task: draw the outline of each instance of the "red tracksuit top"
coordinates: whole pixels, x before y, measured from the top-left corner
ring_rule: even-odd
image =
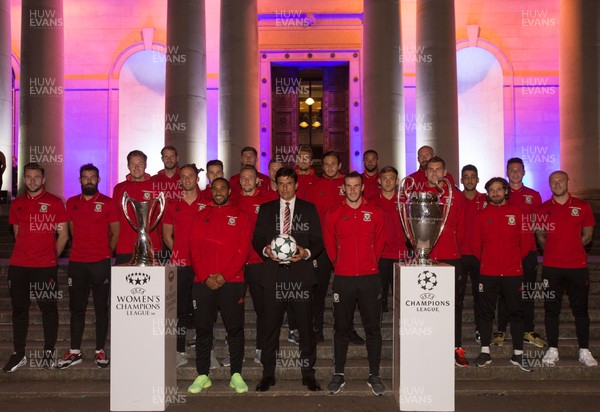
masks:
[[[351,208],[345,201],[329,211],[325,219],[325,224],[323,232],[324,242],[327,254],[333,263],[335,275],[346,276],[360,276],[378,274],[378,262],[382,255],[386,238],[383,211],[370,203],[363,198],[361,205],[356,209]]]
[[[211,203],[194,217],[192,223],[190,240],[191,240],[190,250],[192,265],[195,275],[195,282],[203,283],[211,274],[221,273],[227,282],[244,282],[243,268],[249,257],[251,237],[250,223],[246,213],[239,208],[229,203],[219,206]]]
[[[527,246],[529,251],[536,251],[535,230],[536,225],[535,218],[535,214],[537,210],[542,203],[540,194],[536,191],[523,185],[517,190],[511,188],[509,197],[507,203],[520,209],[522,222],[522,229],[529,235],[526,239]]]
[[[238,195],[233,202],[233,203],[246,213],[249,219],[251,232],[253,232],[255,227],[259,211],[260,205],[271,200],[264,195],[263,189],[257,187],[255,194],[250,196]],[[250,251],[250,256],[247,262],[249,264],[263,263],[263,259],[258,254],[251,245],[249,245]]]
[[[518,276],[523,274],[522,259],[528,254],[527,233],[521,230],[521,211],[516,207],[506,204],[499,206],[489,204],[477,216],[475,221],[472,246],[474,254],[480,261],[480,274],[490,276]]]
[[[461,255],[474,255],[472,248],[473,238],[473,228],[477,214],[487,206],[487,194],[477,192],[474,198],[470,200],[464,196],[464,236],[463,241],[459,244]]]
[[[398,207],[397,192],[391,199],[387,199],[380,193],[371,199],[370,198],[370,203],[378,207],[383,211],[385,224],[386,240],[382,256],[383,258],[394,259],[407,259],[407,250],[404,231],[399,217]]]
[[[369,176],[366,172],[361,174],[362,176],[364,186],[363,195],[364,199],[370,200],[375,197],[379,195],[380,189],[378,180],[379,178],[379,172],[376,172],[374,176]]]
[[[314,183],[307,200],[315,204],[320,220],[321,226],[325,227],[325,217],[330,210],[341,203],[345,199],[344,186],[344,175],[340,174],[338,177],[334,178],[321,177]]]

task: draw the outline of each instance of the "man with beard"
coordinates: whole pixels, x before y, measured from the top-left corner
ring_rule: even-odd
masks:
[[[9,215],[9,224],[13,225],[13,229],[16,239],[13,252],[9,261],[8,280],[12,309],[12,322],[14,351],[3,369],[4,372],[13,372],[27,363],[25,352],[27,334],[29,323],[29,310],[31,297],[35,296],[41,312],[44,337],[44,351],[41,366],[47,369],[54,368],[54,351],[57,338],[58,324],[58,316],[57,301],[60,296],[57,279],[57,258],[61,254],[68,239],[68,217],[61,199],[45,191],[45,169],[36,163],[29,163],[24,168],[24,184],[27,192],[12,203]]]
[[[508,203],[509,185],[505,179],[496,177],[489,180],[485,186],[488,196],[488,205],[476,217],[473,236],[473,253],[480,262],[479,292],[481,309],[480,321],[481,331],[481,352],[474,362],[477,367],[485,367],[491,363],[490,348],[494,315],[500,292],[504,295],[510,321],[513,351],[510,363],[517,366],[525,372],[532,372],[533,368],[523,354],[523,313],[521,301],[521,293],[523,278],[522,258],[528,253],[527,233],[521,230],[522,221],[520,209]]]
[[[364,185],[364,190],[363,197],[366,199],[371,199],[379,194],[379,180],[378,157],[378,153],[374,150],[368,150],[364,152],[363,157],[364,172],[362,174]]]
[[[164,192],[166,200],[174,200],[178,198],[182,195],[181,191],[179,170],[178,163],[178,154],[176,148],[173,146],[165,146],[161,151],[161,159],[164,165],[164,169],[160,170],[156,175],[152,176],[152,181],[154,182],[154,186],[153,190],[156,192]]]
[[[251,232],[247,214],[230,202],[230,189],[228,181],[222,178],[217,178],[210,184],[213,201],[194,217],[190,230],[190,252],[193,270],[195,274],[192,292],[195,324],[196,328],[196,368],[199,375],[188,389],[189,393],[198,393],[213,385],[209,377],[210,362],[210,353],[213,346],[213,331],[218,309],[220,311],[226,331],[231,360],[230,371],[231,376],[230,385],[238,394],[247,392],[248,388],[241,375],[244,355],[244,301],[246,289],[243,270],[248,258]]]
[[[382,210],[362,198],[363,186],[361,175],[354,171],[344,177],[344,185],[345,201],[329,211],[325,219],[325,227],[323,233],[326,250],[334,265],[333,296],[334,324],[334,374],[328,388],[330,394],[337,394],[345,384],[344,373],[355,308],[358,305],[366,338],[366,345],[369,367],[368,385],[376,396],[382,396],[386,389],[379,376],[382,344],[381,325],[382,306],[381,301],[382,289],[378,266],[385,245],[384,219]]]
[[[249,146],[242,148],[241,152],[240,163],[240,167],[247,165],[253,166],[258,170],[256,166],[258,158],[258,154],[257,150],[253,147]],[[238,193],[241,188],[240,183],[240,175],[239,173],[230,177],[229,182],[233,193]],[[269,177],[259,172],[258,171],[257,186],[261,188],[266,185],[267,185],[269,181]]]
[[[89,293],[91,289],[96,317],[96,341],[95,360],[98,367],[103,368],[110,364],[104,350],[109,323],[109,310],[108,303],[110,292],[111,257],[116,245],[119,233],[119,215],[113,200],[98,191],[100,179],[98,168],[92,164],[87,164],[80,167],[81,194],[71,197],[67,202],[67,212],[70,218],[69,227],[72,238],[72,245],[68,268],[68,276],[71,347],[58,362],[58,369],[64,369],[82,362],[81,345]]]
[[[417,160],[419,164],[419,169],[408,176],[414,179],[415,183],[414,190],[423,191],[427,184],[427,179],[426,172],[427,164],[431,158],[435,157],[436,155],[432,147],[426,145],[419,148],[417,154]],[[451,184],[454,188],[455,184],[452,174],[448,172],[446,172],[445,178],[449,180]],[[405,182],[405,188],[409,187],[410,183]]]

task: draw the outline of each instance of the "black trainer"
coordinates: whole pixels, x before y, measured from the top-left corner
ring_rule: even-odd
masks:
[[[381,380],[379,376],[371,375],[370,375],[367,383],[369,387],[372,391],[374,395],[379,396],[380,396],[384,395],[385,391],[385,387]]]
[[[522,370],[526,372],[533,372],[533,367],[530,362],[529,359],[525,358],[522,354],[518,355],[513,354],[513,355],[510,360],[510,363],[517,366]]]
[[[11,356],[8,361],[3,368],[3,371],[7,373],[11,373],[15,371],[19,368],[27,364],[27,360],[25,355],[21,353],[13,352]]]
[[[490,354],[481,352],[475,360],[474,363],[477,367],[484,367],[492,363],[492,360]]]
[[[328,386],[328,390],[329,394],[337,394],[343,388],[345,384],[344,375],[340,374],[334,374],[331,381]]]

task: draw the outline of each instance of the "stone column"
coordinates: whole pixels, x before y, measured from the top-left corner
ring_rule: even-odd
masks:
[[[166,76],[165,105],[165,145],[174,145],[178,151],[180,165],[194,162],[199,167],[205,168],[206,160],[207,128],[206,93],[206,45],[205,22],[205,0],[168,0],[167,27],[167,53]]]
[[[219,147],[218,151],[219,157],[224,163],[225,175],[229,177],[239,172],[240,149],[246,146],[254,146],[260,154],[259,124],[258,29],[257,0],[221,0],[221,21],[219,75]]]
[[[404,119],[403,82],[403,74],[400,58],[401,32],[400,27],[400,5],[398,0],[364,0],[363,53],[364,70],[363,91],[364,100],[363,111],[364,121],[363,150],[374,149],[379,152],[379,166],[394,165],[404,176],[405,164],[405,140],[403,124]]]
[[[1,190],[8,190],[9,200],[12,190],[12,86],[11,45],[10,0],[0,0],[0,149],[6,161],[6,169],[1,177],[2,183]]]
[[[417,24],[416,47],[417,51],[416,82],[417,149],[424,145],[432,146],[437,154],[445,160],[447,169],[455,176],[459,176],[458,117],[455,21],[454,0],[417,0]]]
[[[37,162],[46,169],[46,189],[57,196],[63,196],[64,143],[64,33],[63,0],[22,0],[21,37],[20,119],[19,148],[19,176],[22,177],[24,165],[30,162]]]
[[[600,7],[595,0],[560,0],[560,41],[559,58],[560,146],[561,168],[569,174],[570,178],[569,188],[572,193],[589,198],[600,199],[600,49],[600,29],[598,23],[600,16]]]

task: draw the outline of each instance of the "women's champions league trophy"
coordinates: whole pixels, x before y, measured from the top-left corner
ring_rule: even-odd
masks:
[[[403,228],[415,252],[415,258],[419,265],[429,265],[438,263],[428,257],[441,235],[450,212],[452,196],[452,186],[448,180],[444,178],[448,191],[447,201],[443,202],[444,189],[440,185],[435,186],[440,193],[424,192],[415,191],[415,180],[409,176],[402,179],[398,193],[399,214]],[[408,178],[412,182],[404,189],[404,184]],[[403,193],[406,200],[402,201]]]
[[[150,201],[137,201],[130,198],[126,191],[124,192],[121,203],[125,217],[132,227],[138,234],[138,238],[134,244],[133,255],[129,265],[132,266],[155,266],[157,262],[154,256],[150,233],[158,224],[165,209],[165,202],[164,193],[161,191],[158,197]],[[136,223],[130,218],[128,212],[128,204],[131,204],[134,212]],[[159,212],[155,219],[154,218],[157,203],[159,206]]]

